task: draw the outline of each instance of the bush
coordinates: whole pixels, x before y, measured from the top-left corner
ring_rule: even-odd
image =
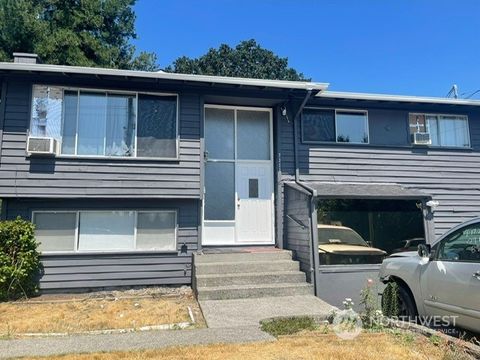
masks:
[[[382,297],[382,306],[383,314],[388,317],[397,317],[399,314],[399,305],[398,284],[394,281],[388,283],[384,290]]]
[[[30,222],[17,218],[16,220],[0,222],[0,301],[17,299],[21,297],[28,297],[34,295],[38,289],[38,283],[41,267],[37,245],[34,236],[34,225]]]

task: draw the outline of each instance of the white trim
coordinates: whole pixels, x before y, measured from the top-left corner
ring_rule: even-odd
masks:
[[[235,219],[231,220],[205,220],[205,199],[202,205],[202,233],[201,237],[203,246],[218,246],[227,245],[231,246],[254,245],[268,245],[275,244],[275,191],[272,191],[271,203],[272,229],[272,241],[259,243],[237,243],[237,228],[236,223],[238,206],[237,206],[238,196],[236,182],[237,176],[237,164],[242,163],[262,163],[270,165],[272,185],[272,190],[275,188],[273,170],[274,166],[273,132],[273,109],[266,107],[240,106],[224,105],[208,104],[204,104],[204,122],[203,126],[205,135],[205,108],[233,110],[234,114],[234,155],[233,159],[207,159],[204,163],[206,167],[206,162],[222,162],[234,164],[234,203]],[[269,112],[269,130],[270,152],[268,160],[259,160],[237,159],[237,110],[265,112]],[[205,243],[205,223],[218,224],[233,225],[235,234],[234,243],[219,243],[211,244]],[[205,194],[205,186],[203,190]],[[207,151],[205,143],[205,150]]]
[[[52,85],[40,83],[34,83],[32,86],[32,94],[31,107],[33,107],[33,87],[38,86],[62,88],[62,103],[61,126],[61,131],[60,136],[63,136],[64,118],[65,113],[64,108],[64,91],[77,91],[77,105],[74,154],[62,154],[62,148],[63,138],[60,142],[59,153],[55,158],[88,159],[98,159],[121,160],[131,159],[140,160],[167,161],[172,161],[179,160],[180,156],[180,96],[176,93],[162,93],[138,91],[132,91],[114,90],[102,88],[72,87],[57,85]],[[135,127],[133,143],[134,149],[132,156],[92,155],[78,155],[78,131],[80,108],[80,94],[82,91],[87,92],[97,92],[103,94],[108,98],[108,93],[131,96],[135,96],[135,110],[134,127]],[[176,147],[175,149],[176,153],[175,157],[137,157],[138,147],[138,118],[139,114],[138,107],[138,101],[139,95],[146,95],[162,97],[176,97],[176,134],[175,139]],[[30,115],[29,126],[29,132],[31,132],[32,122],[32,115]],[[104,154],[106,150],[106,133],[105,131],[104,142]]]
[[[300,126],[301,134],[301,142],[305,144],[331,144],[333,143],[349,145],[349,144],[356,145],[370,145],[369,122],[369,117],[368,110],[362,109],[335,108],[326,107],[307,106],[303,109],[334,111],[334,125],[335,137],[334,141],[324,141],[304,140],[303,135],[304,135],[303,126],[303,111],[300,118],[301,128]],[[368,142],[344,142],[338,141],[338,135],[337,128],[338,130],[337,121],[337,113],[340,112],[360,113],[366,115],[366,120],[365,129],[367,134]]]
[[[68,210],[33,210],[31,213],[31,217],[33,224],[35,221],[35,215],[38,213],[65,213],[76,214],[75,235],[74,250],[70,251],[42,251],[41,255],[52,255],[63,254],[67,255],[78,254],[89,254],[132,253],[169,253],[178,252],[178,209],[128,209],[122,208],[120,209],[106,209]],[[123,249],[101,250],[79,250],[80,226],[80,213],[86,213],[88,212],[104,213],[121,212],[134,212],[134,243],[135,249]],[[171,249],[160,250],[156,249],[136,249],[137,236],[138,214],[140,213],[174,213],[174,221],[175,225],[174,230],[174,247]]]
[[[38,72],[46,72],[64,74],[84,74],[102,76],[100,75],[110,76],[156,79],[165,80],[197,82],[220,84],[241,85],[246,86],[265,87],[289,89],[312,90],[317,90],[322,91],[326,90],[329,84],[325,83],[302,81],[272,80],[232,77],[227,77],[204,75],[181,74],[177,73],[137,71],[114,69],[72,66],[59,65],[37,64],[14,63],[8,62],[0,62],[0,70],[13,71]]]
[[[365,93],[346,92],[324,91],[317,94],[316,97],[321,98],[334,98],[358,100],[387,101],[398,102],[419,103],[444,104],[470,106],[480,106],[480,100],[461,99],[457,99],[433,97],[410,96],[385,94]]]

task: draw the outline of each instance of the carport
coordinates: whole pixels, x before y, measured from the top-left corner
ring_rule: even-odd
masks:
[[[342,306],[342,301],[347,297],[352,299],[358,306],[360,292],[370,278],[376,282],[381,260],[373,263],[358,255],[341,256],[337,254],[326,264],[324,254],[319,255],[319,242],[321,250],[330,246],[341,247],[341,241],[335,239],[325,246],[325,239],[319,237],[318,225],[354,231],[361,236],[370,247],[383,250],[388,254],[402,250],[395,249],[408,242],[398,240],[413,237],[423,237],[426,242],[430,242],[434,234],[431,196],[417,189],[396,184],[377,184],[310,182],[286,182],[284,190],[284,233],[285,247],[293,251],[303,270],[314,285],[316,295],[335,306]],[[379,291],[381,284],[375,283]]]

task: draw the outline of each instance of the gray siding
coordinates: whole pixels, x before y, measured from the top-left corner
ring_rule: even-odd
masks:
[[[199,200],[156,200],[152,201],[126,200],[112,200],[106,199],[90,201],[86,200],[35,200],[31,199],[19,200],[7,200],[6,217],[12,219],[19,215],[29,220],[33,210],[51,209],[62,210],[71,209],[75,210],[82,209],[176,209],[178,222],[177,251],[168,253],[144,252],[50,255],[41,256],[44,267],[44,273],[40,281],[41,289],[45,291],[63,291],[96,288],[123,286],[170,285],[191,284],[191,272],[192,254],[197,248],[199,212]]]
[[[441,204],[434,213],[435,232],[436,238],[453,226],[480,215],[480,117],[478,113],[469,113],[470,132],[472,149],[442,149],[411,147],[408,142],[408,113],[410,109],[371,109],[363,105],[354,108],[369,110],[370,145],[322,144],[302,144],[299,138],[299,159],[300,181],[367,183],[394,183],[420,190],[430,195]],[[282,171],[284,179],[290,179],[294,173],[293,142],[293,125],[284,121],[282,125],[281,143],[282,149]],[[418,106],[410,111],[417,111],[462,114],[465,109],[437,108],[419,109]]]
[[[299,261],[301,270],[307,274],[307,281],[312,282],[312,271],[313,267],[311,259],[312,254],[311,249],[311,231],[309,205],[310,199],[309,195],[304,192],[294,188],[287,184],[284,185],[284,226],[285,248],[293,251],[294,259]]]
[[[30,120],[30,100],[32,83],[10,80],[7,85],[3,133],[1,145],[0,184],[0,197],[95,197],[200,198],[200,126],[202,107],[199,95],[190,93],[180,93],[179,129],[180,139],[179,161],[168,161],[142,160],[75,159],[39,157],[26,157],[26,141]],[[129,90],[136,90],[134,82]],[[107,84],[98,87],[108,88]]]

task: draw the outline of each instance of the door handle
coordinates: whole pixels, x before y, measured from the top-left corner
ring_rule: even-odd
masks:
[[[237,208],[240,209],[240,199],[237,195]]]
[[[473,276],[474,277],[478,279],[476,280],[480,280],[480,271],[478,271],[474,273]]]

